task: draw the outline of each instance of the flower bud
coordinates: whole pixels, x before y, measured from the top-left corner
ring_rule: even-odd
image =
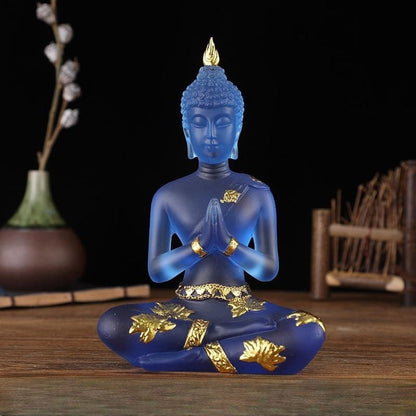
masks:
[[[64,85],[65,85],[74,81],[78,72],[79,68],[79,66],[78,62],[69,60],[62,65],[61,70],[59,76],[59,81]]]
[[[74,100],[80,96],[81,94],[81,89],[79,85],[75,83],[70,83],[66,85],[65,86],[63,90],[63,99],[68,102],[70,102]]]
[[[58,26],[58,32],[60,41],[65,44],[69,43],[73,37],[73,31],[72,27],[68,24],[62,24]]]
[[[56,22],[56,17],[50,4],[44,3],[38,3],[36,11],[36,15],[38,19],[43,21],[50,25]]]
[[[79,110],[77,109],[66,109],[63,114],[61,118],[60,123],[63,128],[68,128],[73,126],[77,123],[79,115]]]
[[[54,64],[56,62],[58,50],[57,49],[57,45],[53,42],[52,42],[46,46],[44,50],[45,55],[46,55],[50,62]]]

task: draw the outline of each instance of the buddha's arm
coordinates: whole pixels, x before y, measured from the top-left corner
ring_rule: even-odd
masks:
[[[279,260],[277,255],[275,256],[258,249],[253,249],[240,243],[231,257],[230,255],[230,260],[242,268],[253,277],[261,281],[271,281],[276,277],[279,267]]]
[[[155,282],[162,283],[170,280],[202,259],[202,257],[198,256],[192,248],[191,242],[182,246],[173,249],[171,248],[173,234],[169,216],[164,206],[162,199],[155,197],[152,202],[150,220],[148,258],[148,272],[151,279]]]
[[[273,196],[269,192],[262,195],[262,205],[253,235],[254,249],[238,241],[238,236],[233,236],[239,244],[232,249],[232,254],[228,256],[230,260],[243,269],[249,274],[260,281],[269,281],[275,278],[278,272],[279,266],[277,235],[277,219],[276,208]],[[225,223],[221,214],[218,217],[217,234],[219,242],[219,247],[224,247],[224,244],[230,245],[230,237],[228,233],[225,229]],[[221,248],[222,253],[227,253],[227,249]]]
[[[200,260],[192,250],[190,244],[189,244],[167,251],[155,256],[149,254],[148,263],[148,272],[151,278],[154,282],[161,283],[170,280],[178,275],[178,274],[187,269]]]
[[[156,282],[165,282],[175,277],[180,273],[202,260],[204,256],[213,252],[220,252],[256,279],[263,281],[270,281],[277,275],[279,264],[277,244],[276,210],[273,197],[269,194],[263,195],[262,208],[259,215],[253,236],[254,249],[237,240],[239,235],[232,236],[228,231],[217,200],[212,200],[208,206],[197,246],[199,250],[190,242],[172,250],[171,245],[173,234],[168,214],[161,204],[156,201],[152,203],[150,222],[148,262],[148,271],[152,280]],[[240,235],[244,234],[243,230]]]

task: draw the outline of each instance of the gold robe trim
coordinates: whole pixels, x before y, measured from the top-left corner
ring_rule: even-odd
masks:
[[[209,322],[202,319],[195,319],[192,323],[185,342],[184,347],[186,349],[201,345],[207,330]]]
[[[222,373],[237,373],[236,369],[229,360],[225,352],[222,347],[218,341],[204,345],[204,349],[208,356],[211,361],[218,371]]]

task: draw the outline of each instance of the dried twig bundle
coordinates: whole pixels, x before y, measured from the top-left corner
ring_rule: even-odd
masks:
[[[357,189],[354,205],[347,203],[346,207],[347,217],[341,217],[341,190],[337,191],[337,198],[331,201],[331,212],[332,222],[348,225],[368,228],[370,230],[374,228],[399,229],[401,225],[403,210],[403,197],[401,187],[401,168],[398,167],[384,175],[376,173],[372,179],[365,184],[360,184]],[[332,242],[333,246],[333,269],[342,271],[351,272],[376,273],[385,275],[395,274],[400,256],[400,245],[395,241],[377,241],[373,239],[349,237],[344,238],[334,237]]]

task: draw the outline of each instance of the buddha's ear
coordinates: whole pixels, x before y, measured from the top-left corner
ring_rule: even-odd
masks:
[[[240,133],[240,131],[239,130],[236,134],[236,136],[232,150],[230,156],[231,159],[236,160],[238,157],[238,144]]]
[[[183,128],[183,132],[186,140],[187,146],[187,150],[188,158],[191,159],[195,158],[196,156],[194,152],[193,147],[191,143],[190,138],[189,129]]]

